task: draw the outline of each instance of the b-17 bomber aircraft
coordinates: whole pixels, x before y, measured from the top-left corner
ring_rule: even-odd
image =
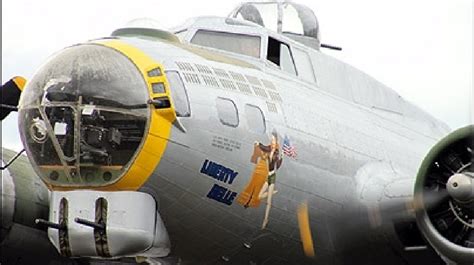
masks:
[[[325,54],[323,48],[339,49],[321,42],[318,20],[311,9],[293,2],[244,2],[227,17],[200,17],[191,19],[170,31],[158,29],[152,20],[140,19],[114,31],[110,36],[67,47],[49,58],[29,81],[17,76],[2,86],[1,119],[18,110],[19,129],[26,156],[2,148],[2,203],[1,264],[318,264],[323,265],[370,264],[474,264],[474,125],[451,132],[446,125],[402,98],[394,91],[360,71]]]

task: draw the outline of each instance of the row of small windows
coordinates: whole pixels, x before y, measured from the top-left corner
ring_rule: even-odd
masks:
[[[178,117],[189,117],[191,113],[190,109],[188,96],[182,80],[179,74],[174,71],[168,71],[166,72],[169,83],[173,86],[173,90],[171,94],[173,101],[176,113]],[[216,100],[216,107],[219,120],[223,125],[235,128],[239,126],[239,114],[237,106],[231,99],[218,97]],[[265,133],[266,127],[264,115],[261,109],[257,106],[249,104],[246,104],[244,110],[247,124],[250,131],[261,134]]]
[[[238,109],[236,105],[231,99],[223,98],[216,98],[216,105],[218,117],[221,123],[224,125],[236,128],[239,126],[239,114]],[[261,134],[265,133],[266,129],[265,119],[262,111],[259,107],[249,104],[245,104],[245,115],[247,124],[250,131]]]

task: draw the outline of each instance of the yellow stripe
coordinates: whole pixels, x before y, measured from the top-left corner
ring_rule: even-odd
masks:
[[[13,81],[16,85],[20,91],[23,91],[24,88],[26,83],[26,79],[20,76],[17,76],[13,78]]]
[[[111,191],[118,190],[137,190],[144,184],[153,173],[162,157],[166,147],[171,131],[172,124],[176,117],[173,105],[168,109],[155,110],[153,106],[150,106],[151,110],[149,129],[144,142],[135,159],[126,173],[117,182],[107,186],[101,187],[89,187],[94,189]],[[156,62],[139,49],[118,40],[110,40],[98,43],[111,48],[120,52],[129,58],[137,67],[141,72],[147,84],[150,98],[166,96],[170,98],[169,84],[164,73],[164,68],[160,63]],[[154,82],[162,82],[165,87],[165,93],[153,93],[152,86]],[[161,69],[162,76],[151,77],[147,76],[149,71],[157,68]]]
[[[306,256],[310,257],[314,257],[315,255],[312,237],[311,231],[309,223],[308,207],[306,202],[301,204],[298,208],[298,221],[301,239],[303,245],[303,249]]]

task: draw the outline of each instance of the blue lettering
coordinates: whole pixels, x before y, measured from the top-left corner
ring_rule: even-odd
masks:
[[[220,201],[220,198],[224,195],[227,190],[227,189],[216,184],[215,183],[207,195],[207,197],[213,199],[217,201]]]
[[[211,162],[212,164],[212,169],[209,173],[208,175],[216,179],[218,168],[219,170],[219,165],[213,162]]]
[[[237,194],[237,192],[232,192],[227,201],[227,204],[230,205],[232,204]]]
[[[236,197],[237,193],[227,189],[227,188],[214,184],[213,186],[207,195],[208,198],[212,199],[225,204],[227,205],[231,205]]]
[[[231,169],[206,159],[203,164],[200,171],[201,173],[209,176],[217,180],[225,183],[232,184],[237,176],[239,172],[236,172]]]
[[[216,172],[213,173],[215,173],[213,177],[218,180],[221,181],[222,181],[221,177],[222,167],[221,165],[217,165],[216,163]]]
[[[225,183],[224,179],[225,175],[225,170],[226,168],[220,165],[219,164],[218,169],[216,173],[216,179],[220,181],[224,181]]]
[[[222,180],[225,183],[227,183],[228,179],[229,171],[231,171],[230,169],[223,167],[221,179],[222,178],[221,182]]]
[[[209,166],[209,161],[206,159],[203,164],[200,172],[204,174],[208,174]]]
[[[228,184],[232,184],[235,178],[237,177],[238,173],[239,172],[235,172],[231,170],[230,169],[229,176],[230,178]]]
[[[214,163],[211,161],[209,161],[208,168],[207,167],[207,171],[208,172],[204,173],[210,176],[212,176],[212,173],[214,169]]]

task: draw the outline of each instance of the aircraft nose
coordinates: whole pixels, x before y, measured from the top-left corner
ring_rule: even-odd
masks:
[[[88,43],[69,47],[58,53],[40,68],[27,85],[20,100],[19,124],[20,134],[29,157],[37,172],[46,183],[58,186],[74,187],[81,186],[93,187],[102,186],[115,182],[123,176],[135,158],[146,135],[150,114],[148,87],[140,71],[132,61],[117,50],[101,45]]]

